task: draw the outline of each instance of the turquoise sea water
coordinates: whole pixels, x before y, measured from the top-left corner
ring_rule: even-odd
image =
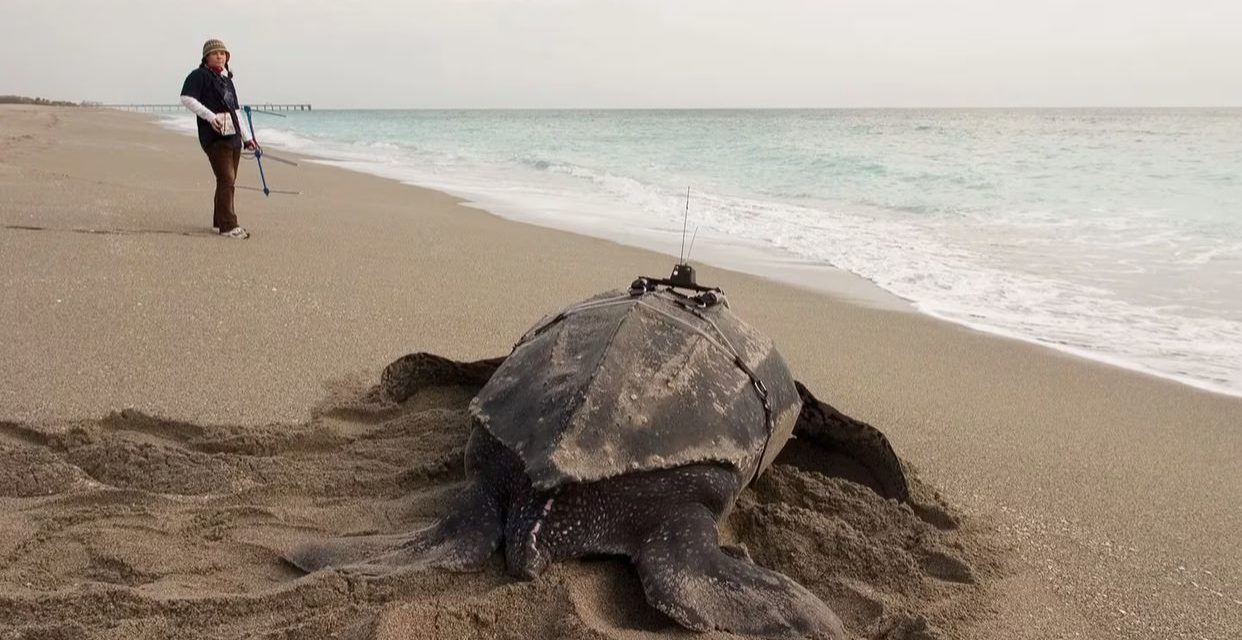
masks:
[[[695,247],[737,247],[787,263],[828,265],[859,275],[937,317],[1230,394],[1242,395],[1242,110],[1153,110],[323,111],[289,113],[286,119],[255,115],[259,138],[266,145],[319,156],[328,162],[451,192],[502,215],[678,253],[687,186],[691,187],[690,227],[697,230]],[[177,116],[167,125],[187,132],[194,125],[190,116]]]

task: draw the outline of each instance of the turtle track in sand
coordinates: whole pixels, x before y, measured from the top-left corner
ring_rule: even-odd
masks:
[[[431,523],[463,480],[462,455],[469,428],[468,389],[447,387],[424,390],[399,406],[378,400],[374,389],[338,389],[307,423],[258,426],[204,425],[174,421],[126,410],[98,419],[50,424],[0,423],[0,640],[35,638],[528,638],[733,637],[685,632],[645,604],[637,578],[623,559],[605,558],[557,564],[536,582],[518,582],[504,574],[500,553],[481,574],[413,573],[367,580],[329,571],[303,577],[280,554],[300,542],[341,534],[408,531]],[[950,508],[912,473],[914,505],[885,501],[858,485],[785,465],[779,463],[744,494],[722,529],[723,540],[811,589],[835,609],[855,637],[887,640],[959,637],[987,607],[989,586],[1001,572],[1001,555],[977,526],[959,525]]]

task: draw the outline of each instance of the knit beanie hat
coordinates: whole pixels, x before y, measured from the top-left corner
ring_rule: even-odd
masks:
[[[210,39],[204,42],[202,56],[204,59],[211,53],[217,51],[224,51],[226,54],[226,60],[232,56],[223,42],[218,39]]]

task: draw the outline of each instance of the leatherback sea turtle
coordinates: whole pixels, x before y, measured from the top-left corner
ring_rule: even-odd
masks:
[[[845,637],[839,619],[820,599],[788,577],[755,565],[744,553],[719,547],[717,527],[740,493],[769,466],[791,437],[822,449],[823,458],[851,459],[873,489],[885,497],[906,501],[910,494],[899,460],[883,435],[871,426],[841,415],[797,383],[771,341],[734,315],[720,290],[698,286],[688,265],[678,265],[669,279],[639,278],[628,289],[597,295],[546,318],[526,333],[507,357],[463,363],[420,352],[393,362],[384,372],[380,389],[394,401],[403,401],[422,387],[469,383],[482,387],[469,406],[475,422],[465,453],[467,484],[446,516],[431,527],[405,535],[354,536],[300,546],[287,557],[306,572],[329,567],[375,575],[414,568],[479,569],[503,542],[509,573],[532,580],[552,562],[596,554],[624,554],[632,560],[649,603],[685,627],[769,636]]]

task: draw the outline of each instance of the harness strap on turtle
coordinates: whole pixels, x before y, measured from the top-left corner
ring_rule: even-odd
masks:
[[[767,388],[762,381],[746,363],[727,337],[719,328],[713,320],[703,315],[698,308],[683,307],[713,328],[733,356],[734,363],[749,377],[763,407],[766,428],[769,437],[765,440],[753,474],[747,484],[754,482],[757,478],[760,472],[772,434],[775,428],[772,409]]]
[[[573,313],[627,303],[631,300],[631,296],[625,295],[581,303],[563,310],[550,320],[527,334],[514,346],[514,350],[522,344],[538,336]]]

